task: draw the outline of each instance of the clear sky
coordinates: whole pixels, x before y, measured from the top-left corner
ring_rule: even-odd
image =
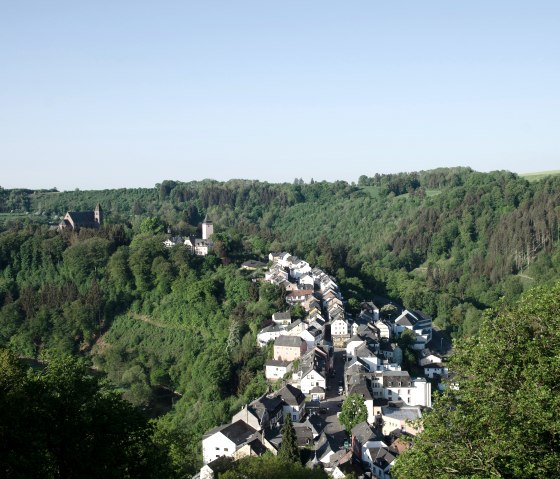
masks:
[[[560,2],[532,0],[407,1],[217,0],[178,1],[104,0],[19,0],[0,2],[0,185],[4,187],[57,188],[62,190],[149,186],[168,178],[179,180],[249,178],[271,181],[356,179],[363,175],[462,165],[481,171],[500,169],[521,172],[560,169]]]

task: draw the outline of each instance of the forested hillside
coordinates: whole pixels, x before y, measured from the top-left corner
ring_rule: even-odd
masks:
[[[560,274],[560,177],[549,177],[531,183],[509,172],[484,173],[458,168],[406,174],[360,177],[358,184],[296,181],[292,184],[274,184],[242,180],[181,183],[166,180],[154,188],[67,192],[0,189],[0,347],[8,347],[22,357],[42,359],[44,354],[83,356],[94,370],[103,371],[128,401],[152,415],[159,413],[151,393],[156,388],[174,392],[174,409],[157,419],[152,440],[169,451],[178,477],[197,470],[201,434],[212,426],[227,421],[233,412],[267,389],[262,372],[268,350],[256,350],[256,334],[273,312],[286,308],[279,290],[266,284],[252,282],[249,274],[238,269],[240,262],[250,257],[263,259],[269,251],[288,250],[336,275],[352,312],[361,300],[382,294],[433,316],[436,324],[459,337],[473,336],[480,326],[482,311],[489,306],[512,304],[527,287],[553,282]],[[216,253],[203,258],[192,256],[183,248],[163,248],[166,229],[175,234],[194,234],[207,213],[214,220]],[[101,202],[107,223],[100,229],[58,233],[47,225],[56,225],[66,210],[90,210]]]
[[[22,228],[12,228],[0,234],[0,303],[0,346],[9,348],[20,356],[42,360],[44,354],[85,356],[94,367],[107,373],[109,379],[134,406],[150,407],[152,388],[167,388],[178,396],[173,412],[158,421],[157,438],[177,453],[174,457],[179,470],[194,471],[199,458],[200,437],[205,430],[226,420],[245,403],[264,392],[266,387],[262,370],[267,352],[256,348],[256,330],[277,310],[284,307],[280,292],[271,285],[254,283],[233,265],[225,265],[213,254],[203,259],[190,255],[185,248],[165,249],[162,244],[163,236],[155,233],[138,233],[119,225],[62,234],[42,226],[29,225]]]
[[[129,226],[139,231],[144,218],[155,218],[163,230],[169,228],[175,233],[193,233],[206,213],[210,214],[217,228],[222,254],[230,257],[243,252],[263,255],[272,250],[286,249],[335,274],[351,297],[368,294],[373,290],[420,309],[436,318],[438,325],[458,334],[471,334],[477,330],[481,311],[503,296],[509,301],[517,297],[523,289],[557,277],[560,227],[560,176],[551,176],[532,183],[509,172],[479,173],[466,168],[452,168],[406,174],[361,176],[357,184],[295,181],[291,184],[271,184],[257,181],[233,180],[223,183],[210,180],[187,183],[165,181],[151,189],[131,189],[59,193],[51,191],[0,190],[0,211],[29,212],[25,220],[7,220],[8,224],[36,219],[56,219],[67,210],[91,209],[98,202],[102,204],[110,223]]]

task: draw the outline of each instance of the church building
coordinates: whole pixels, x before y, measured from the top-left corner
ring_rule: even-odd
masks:
[[[59,231],[67,229],[77,231],[82,228],[98,229],[103,223],[103,211],[99,203],[93,211],[82,211],[78,212],[74,211],[68,211],[58,226]]]

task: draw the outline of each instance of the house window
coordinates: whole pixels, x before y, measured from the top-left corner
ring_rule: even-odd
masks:
[[[225,453],[226,452],[228,451],[228,448],[225,448],[223,449]]]
[[[215,448],[217,452],[218,451],[221,449],[218,447]]]

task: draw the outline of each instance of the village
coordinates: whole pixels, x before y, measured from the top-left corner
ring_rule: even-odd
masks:
[[[410,445],[410,440],[421,428],[415,421],[421,418],[424,410],[432,406],[432,387],[442,390],[445,386],[442,380],[449,376],[441,353],[434,353],[432,320],[419,312],[405,309],[392,303],[386,303],[380,308],[372,301],[363,301],[359,314],[354,316],[345,310],[345,301],[334,278],[323,271],[286,252],[269,254],[269,266],[252,259],[241,266],[246,269],[266,269],[263,280],[285,290],[286,310],[273,314],[268,324],[256,336],[260,348],[273,344],[273,357],[266,362],[265,375],[270,385],[269,392],[251,402],[234,415],[230,423],[216,427],[206,433],[202,439],[203,466],[196,478],[211,479],[241,457],[260,455],[268,451],[276,455],[282,438],[281,428],[287,415],[292,420],[303,460],[308,467],[322,467],[330,476],[339,479],[350,473],[358,477],[390,478],[391,467],[399,454]],[[353,394],[362,398],[367,410],[367,420],[352,427],[349,435],[339,420],[342,403]],[[413,353],[415,377],[402,368],[404,352],[397,342],[404,335],[410,337],[407,346]],[[303,308],[304,318],[292,318],[293,308]]]
[[[418,423],[425,409],[432,406],[432,386],[443,391],[449,373],[444,364],[443,348],[433,336],[432,319],[418,311],[408,310],[385,299],[361,302],[359,314],[352,314],[345,309],[346,302],[335,279],[324,271],[287,252],[269,253],[269,264],[254,260],[245,261],[240,268],[260,272],[256,281],[265,281],[284,291],[286,310],[276,312],[257,334],[257,347],[262,348],[272,346],[272,357],[266,361],[264,374],[269,384],[269,392],[247,404],[231,418],[231,422],[209,430],[202,439],[203,466],[195,479],[212,479],[235,461],[247,456],[258,456],[268,452],[277,455],[282,439],[281,429],[286,417],[292,421],[302,458],[308,467],[321,467],[334,479],[343,479],[348,473],[358,477],[391,479],[391,468],[400,453],[410,446],[411,440],[422,428]],[[197,256],[205,256],[212,251],[213,224],[207,215],[202,223],[202,238],[169,236],[162,244],[168,248],[181,245]],[[360,397],[367,412],[366,420],[347,431],[339,419],[344,400],[350,396]],[[68,212],[58,228],[100,227],[104,218],[101,206],[90,212]],[[402,348],[404,336],[408,341]]]

